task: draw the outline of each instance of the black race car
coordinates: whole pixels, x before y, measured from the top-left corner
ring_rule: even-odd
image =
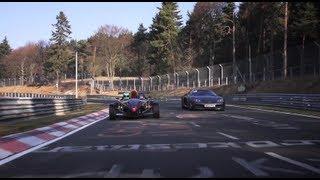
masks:
[[[128,118],[137,118],[144,117],[150,115],[155,118],[159,118],[160,116],[159,107],[159,103],[155,101],[150,98],[145,98],[147,97],[143,94],[139,93],[137,97],[135,98],[131,98],[127,100],[118,100],[118,99],[113,103],[109,105],[109,118],[110,120],[114,120],[119,116],[120,116]]]
[[[225,109],[225,102],[223,98],[217,95],[213,92],[210,90],[199,89],[195,89],[190,91],[189,92],[181,97],[181,104],[183,109],[188,109],[192,110],[197,109],[205,109],[216,110],[220,110],[224,111]]]

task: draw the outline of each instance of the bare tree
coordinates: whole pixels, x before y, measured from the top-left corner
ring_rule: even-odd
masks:
[[[116,69],[116,68],[120,66],[122,61],[125,56],[125,55],[127,48],[130,44],[132,37],[132,36],[128,30],[117,26],[111,25],[103,25],[105,26],[101,26],[92,38],[93,40],[92,41],[97,52],[96,55],[97,60],[100,61],[101,65],[104,67],[107,77],[110,77],[112,80],[115,75]],[[111,79],[111,83],[112,85],[112,81]]]

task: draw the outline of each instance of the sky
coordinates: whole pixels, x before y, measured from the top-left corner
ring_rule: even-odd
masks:
[[[70,22],[72,34],[70,38],[79,40],[88,38],[95,33],[100,26],[107,24],[120,26],[128,29],[135,34],[140,23],[143,23],[146,28],[150,26],[152,22],[152,19],[158,11],[157,7],[161,7],[161,2],[76,2],[49,2],[0,2],[0,40],[2,40],[6,35],[10,45],[13,49],[23,46],[29,42],[37,42],[41,40],[49,41],[53,29],[52,24],[56,24],[56,17],[59,11],[63,11]],[[179,9],[182,16],[183,24],[184,25],[187,19],[187,11],[192,12],[195,2],[178,2]]]

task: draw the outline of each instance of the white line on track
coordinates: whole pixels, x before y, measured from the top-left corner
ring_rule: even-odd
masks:
[[[283,111],[270,110],[255,108],[250,107],[246,107],[234,105],[227,105],[225,106],[236,107],[241,108],[254,110],[258,110],[268,112],[278,113],[290,115],[300,116],[312,118],[320,119],[320,117],[319,116],[307,115],[297,113],[281,112]]]
[[[236,115],[222,114],[222,115],[226,117],[230,117],[243,120],[254,120],[254,118],[244,116]]]
[[[265,172],[256,167],[253,166],[249,164],[244,160],[239,158],[233,157],[232,158],[233,160],[244,167],[252,173],[257,176],[269,176],[268,173]],[[263,160],[262,158],[261,160]]]
[[[140,177],[143,178],[159,178],[160,177],[159,174],[155,174],[153,169],[144,169]]]
[[[118,165],[116,164],[115,166],[114,164],[108,173],[106,173],[104,177],[107,178],[114,178],[119,176],[121,171],[123,168],[123,166],[122,165]]]
[[[305,169],[307,169],[314,172],[318,174],[320,174],[320,169],[316,168],[304,163],[290,159],[286,157],[284,157],[275,153],[271,152],[265,152],[266,154],[278,159],[285,161],[292,164],[296,165]]]
[[[214,177],[214,173],[207,167],[202,167],[198,168],[200,172],[198,175],[191,177],[194,178],[205,178]]]
[[[194,125],[193,126],[199,127],[201,126],[193,122],[190,122],[190,124]]]
[[[4,164],[14,160],[24,155],[36,150],[53,143],[60,140],[77,132],[81,130],[98,122],[108,117],[104,117],[96,121],[86,125],[80,128],[70,132],[62,136],[52,140],[39,145],[31,148],[29,149],[16,154],[9,157],[0,161],[0,166]]]
[[[221,132],[216,132],[219,134],[229,138],[232,139],[238,140],[239,138],[226,134]]]

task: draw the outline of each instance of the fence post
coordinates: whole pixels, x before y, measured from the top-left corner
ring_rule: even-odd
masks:
[[[228,77],[226,77],[226,85],[228,85]]]
[[[141,78],[141,89],[143,92],[143,77],[139,77]]]
[[[149,76],[150,80],[150,91],[152,91],[152,78],[153,77]]]
[[[187,88],[189,88],[189,72],[187,71],[185,71],[187,76]]]
[[[176,84],[175,85],[177,89],[179,86],[179,74],[175,72],[174,74],[176,74]]]
[[[162,90],[162,88],[159,87],[161,86],[161,78],[158,74],[157,76],[159,79],[158,87],[158,91],[160,91],[160,88]]]
[[[167,86],[168,87],[170,87],[170,76],[171,75],[167,74],[168,81]]]
[[[219,85],[223,84],[222,83],[221,81],[223,81],[223,73],[224,75],[223,68],[223,67],[220,63],[219,65],[221,68],[220,81]]]
[[[208,85],[210,88],[211,84],[210,82],[211,82],[210,78],[211,80],[211,70],[209,66],[206,66],[208,70]]]
[[[200,82],[199,71],[200,70],[196,69],[197,73],[197,79],[198,87],[200,87]]]
[[[126,90],[128,90],[128,79],[127,77],[126,84]]]

